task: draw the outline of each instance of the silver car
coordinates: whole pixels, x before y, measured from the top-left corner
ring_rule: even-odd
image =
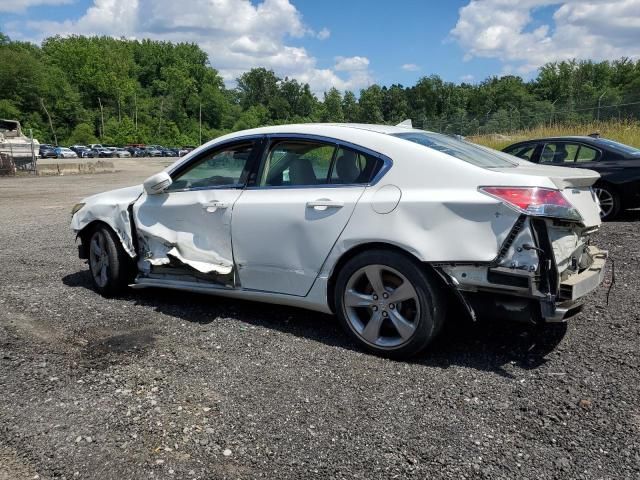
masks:
[[[400,126],[341,124],[311,124],[268,127],[233,133],[208,142],[140,185],[95,195],[74,206],[71,227],[80,240],[79,254],[87,260],[96,291],[109,296],[128,286],[135,288],[160,287],[289,305],[336,314],[347,331],[365,347],[377,353],[399,357],[420,353],[442,328],[450,302],[458,302],[473,319],[485,314],[538,323],[562,321],[580,309],[582,299],[603,280],[606,253],[591,245],[589,238],[600,227],[600,209],[591,187],[599,175],[588,170],[536,165],[453,137]]]

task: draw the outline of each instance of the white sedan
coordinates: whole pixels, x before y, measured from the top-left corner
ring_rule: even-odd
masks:
[[[583,297],[598,286],[603,277],[606,253],[589,244],[589,237],[600,227],[600,209],[591,187],[599,175],[589,170],[537,165],[446,135],[417,130],[404,125],[309,124],[259,128],[226,135],[201,146],[140,185],[91,196],[73,207],[72,228],[80,239],[79,258],[87,259],[96,291],[109,296],[129,285],[135,288],[160,287],[296,306],[336,314],[348,333],[371,351],[397,357],[413,355],[423,350],[442,327],[449,302],[459,302],[473,319],[485,314],[539,323],[565,320],[579,309]]]

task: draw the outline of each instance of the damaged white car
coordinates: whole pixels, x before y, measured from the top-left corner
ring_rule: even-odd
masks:
[[[590,235],[600,227],[600,209],[591,187],[599,175],[589,170],[537,165],[445,135],[399,126],[340,124],[309,124],[259,128],[227,135],[202,146],[140,185],[92,196],[73,207],[72,228],[80,239],[79,254],[88,261],[95,289],[106,296],[130,284],[134,288],[160,287],[296,306],[336,314],[347,331],[366,348],[395,357],[420,353],[442,327],[448,302],[459,301],[473,319],[482,314],[538,322],[563,321],[579,309],[583,297],[601,283],[607,254],[590,244]]]

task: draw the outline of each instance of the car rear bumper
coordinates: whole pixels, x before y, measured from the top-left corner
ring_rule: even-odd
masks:
[[[576,273],[566,274],[554,285],[552,280],[557,272],[552,270],[543,274],[539,271],[533,272],[517,271],[501,268],[460,266],[439,269],[442,277],[448,282],[473,318],[503,319],[531,323],[554,323],[566,321],[577,313],[581,311],[585,297],[601,284],[605,276],[608,253],[593,246],[587,246],[584,252],[591,260],[587,267]]]

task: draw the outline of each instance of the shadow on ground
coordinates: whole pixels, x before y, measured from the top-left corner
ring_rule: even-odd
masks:
[[[454,309],[448,317],[444,331],[422,355],[409,361],[414,364],[442,368],[458,366],[493,372],[505,376],[511,376],[503,367],[508,364],[515,364],[524,369],[535,369],[546,363],[546,356],[556,348],[565,336],[567,329],[566,323],[538,326],[486,319],[473,324],[463,313]],[[360,347],[341,329],[336,317],[295,308],[161,289],[134,290],[129,290],[118,298],[182,320],[206,325],[220,318],[230,318],[255,326],[272,329],[288,334],[302,337],[331,346],[361,352]],[[64,277],[62,281],[68,287],[92,289],[90,277],[85,270]]]

